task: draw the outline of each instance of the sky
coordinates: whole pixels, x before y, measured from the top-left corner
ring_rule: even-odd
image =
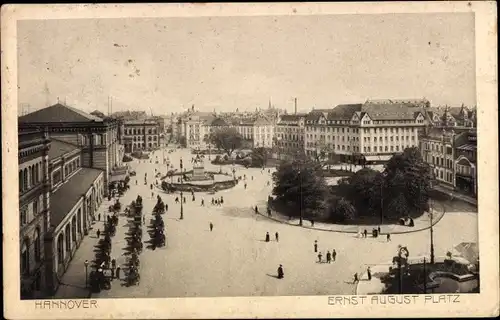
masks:
[[[470,13],[434,14],[327,15],[293,16],[157,18],[145,19],[99,19],[27,20],[18,22],[18,104],[29,105],[32,111],[57,103],[57,99],[71,106],[90,112],[97,109],[107,114],[109,96],[113,96],[113,111],[140,110],[156,115],[182,111],[192,106],[203,111],[253,110],[267,107],[270,100],[276,107],[293,111],[293,100],[297,98],[299,111],[307,111],[313,108],[330,108],[338,104],[363,102],[367,99],[427,98],[434,105],[476,105],[475,72],[474,15]]]

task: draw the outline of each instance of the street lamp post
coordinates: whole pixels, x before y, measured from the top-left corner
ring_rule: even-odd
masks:
[[[432,206],[431,204],[429,209],[430,225],[430,263],[433,264],[434,264],[435,260],[434,251],[433,230],[433,211]],[[432,204],[432,201],[429,202]]]
[[[88,269],[89,261],[87,260],[86,259],[84,263],[85,269],[85,288],[88,288]]]
[[[403,292],[402,284],[403,282],[403,274],[401,269],[402,265],[401,261],[402,255],[405,255],[406,262],[409,256],[409,253],[407,247],[403,246],[398,246],[398,277],[399,279],[398,284],[399,294],[402,294]]]
[[[300,208],[299,225],[302,226],[303,224],[303,203],[302,186],[302,168],[299,168],[298,172],[300,181],[299,185],[300,199]]]
[[[181,181],[181,193],[180,191],[181,198],[180,215],[180,220],[184,219],[183,218],[183,203],[184,201],[182,187],[183,189],[183,165],[182,158],[180,159],[180,163]]]

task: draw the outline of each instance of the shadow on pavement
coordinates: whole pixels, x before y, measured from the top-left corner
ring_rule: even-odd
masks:
[[[266,275],[273,278],[279,279],[277,275],[267,274]]]

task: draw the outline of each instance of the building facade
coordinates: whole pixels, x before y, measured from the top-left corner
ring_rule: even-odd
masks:
[[[418,147],[418,137],[426,125],[423,107],[419,104],[411,103],[402,103],[398,100],[387,102],[386,100],[373,102],[369,100],[362,104],[351,104],[339,105],[329,110],[314,110],[308,114],[305,120],[304,146],[306,155],[316,157],[320,154],[325,154],[328,159],[336,158],[343,162],[387,162],[393,154],[400,152],[409,147]]]
[[[102,169],[105,173],[104,180],[106,185],[110,179],[113,171],[121,169],[123,165],[124,146],[120,144],[119,130],[120,122],[114,119],[103,119],[96,117],[77,109],[57,103],[58,104],[45,108],[23,116],[18,119],[20,131],[31,130],[34,128],[47,128],[51,139],[58,139],[72,144],[79,147],[82,151],[81,165],[88,168]],[[107,194],[107,187],[105,191]]]
[[[49,154],[49,175],[50,197],[51,204],[50,209],[50,221],[49,230],[46,237],[46,244],[45,249],[47,257],[46,261],[47,275],[47,287],[52,295],[56,292],[59,285],[59,280],[67,269],[76,251],[96,219],[95,214],[104,197],[105,187],[105,171],[98,169],[83,167],[83,150],[79,147],[61,140],[52,139]]]
[[[160,147],[160,135],[161,131],[159,122],[155,120],[125,120],[123,123],[124,129],[123,135],[125,152],[130,153],[137,151],[154,150]]]
[[[50,202],[49,196],[50,192],[48,174],[49,166],[48,155],[50,144],[46,133],[39,130],[32,130],[19,133],[18,138],[19,196],[19,207],[20,227],[19,231],[20,253],[21,299],[34,299],[44,297],[48,291],[47,284],[48,271],[45,261],[51,257],[46,256],[44,248],[47,234],[50,226],[50,214],[49,210]]]
[[[420,137],[420,149],[422,152],[423,158],[431,167],[433,171],[434,181],[441,186],[452,190],[456,190],[477,198],[477,138],[475,128],[457,127],[452,127],[432,127],[427,129],[425,134]]]
[[[291,159],[298,153],[304,153],[304,144],[305,122],[306,114],[294,114],[292,115],[282,115],[277,123],[275,131],[275,138],[276,150],[278,159],[286,160]]]

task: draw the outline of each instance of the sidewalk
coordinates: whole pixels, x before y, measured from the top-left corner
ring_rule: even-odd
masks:
[[[294,217],[290,220],[286,217],[275,211],[273,211],[271,216],[267,215],[267,206],[259,206],[259,214],[269,219],[282,223],[304,228],[324,231],[346,233],[357,233],[366,229],[370,235],[372,229],[378,227],[377,225],[348,225],[332,224],[319,222],[315,222],[313,227],[309,221],[305,219],[303,221],[303,225],[300,226],[300,220]],[[423,214],[422,216],[414,220],[414,227],[403,226],[398,224],[382,225],[380,226],[381,230],[381,235],[388,234],[400,234],[411,233],[426,230],[430,228],[430,219],[427,214]],[[444,215],[444,211],[439,211],[433,210],[434,214],[433,225],[436,225],[441,220]]]
[[[98,229],[102,232],[104,228],[104,218],[106,214],[110,214],[106,210],[108,207],[110,202],[104,199],[96,214],[96,219],[100,212],[102,221],[95,221],[87,236],[85,236],[76,251],[66,271],[60,279],[60,284],[53,298],[60,299],[90,298],[92,294],[89,289],[85,288],[86,284],[85,260],[89,260],[89,265],[87,271],[87,277],[91,271],[92,260],[95,258],[94,247],[99,242],[96,233]]]
[[[479,205],[477,203],[477,199],[452,190],[447,188],[440,185],[434,185],[434,190],[448,195],[451,197],[456,198],[473,205],[475,206]]]

